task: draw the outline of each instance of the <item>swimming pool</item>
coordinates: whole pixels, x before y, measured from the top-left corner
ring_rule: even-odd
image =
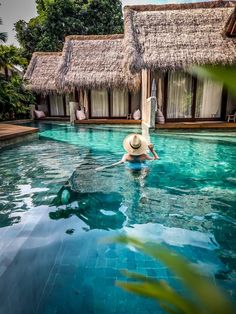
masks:
[[[165,244],[188,258],[228,291],[231,296],[235,299],[236,275],[236,246],[235,242],[236,228],[235,210],[236,200],[236,140],[235,133],[209,132],[154,132],[151,137],[160,156],[160,161],[150,163],[150,171],[146,177],[138,173],[132,174],[122,166],[96,173],[93,168],[119,160],[123,154],[122,143],[124,136],[131,132],[136,132],[136,128],[127,128],[102,126],[90,127],[62,124],[41,123],[40,128],[40,139],[33,142],[27,142],[1,151],[0,156],[0,253],[0,292],[1,298],[0,313],[145,313],[162,312],[153,301],[131,295],[114,286],[115,279],[124,279],[119,270],[124,268],[142,273],[148,276],[166,279],[174,286],[181,290],[178,280],[165,266],[140,253],[116,244],[101,244],[98,240],[121,232]],[[68,190],[71,198],[63,205],[61,196],[64,190]]]

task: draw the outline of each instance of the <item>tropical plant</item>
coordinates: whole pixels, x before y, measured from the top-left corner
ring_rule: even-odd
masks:
[[[126,277],[135,281],[122,282],[117,280],[116,285],[128,291],[156,300],[165,311],[172,314],[227,314],[233,314],[234,310],[233,306],[220,289],[216,285],[212,283],[205,277],[193,266],[186,260],[182,257],[160,245],[151,243],[148,244],[131,237],[124,236],[120,236],[113,239],[113,241],[131,246],[136,249],[146,254],[163,263],[176,275],[181,279],[183,284],[187,290],[187,294],[183,295],[170,286],[169,283],[164,280],[154,279],[140,274],[127,271],[123,272]]]
[[[78,34],[86,35],[87,34],[106,34],[121,33],[123,32],[122,9],[122,4],[120,0],[64,0],[36,0],[38,16],[30,20],[28,23],[23,20],[18,21],[15,25],[15,29],[17,34],[17,39],[24,50],[24,54],[28,59],[34,51],[59,51],[62,49],[65,36],[69,35]]]
[[[7,40],[7,33],[5,32],[0,32],[0,43],[5,43]],[[0,17],[0,25],[2,25],[2,20]]]
[[[0,80],[0,120],[4,120],[24,118],[28,116],[29,110],[29,104],[35,104],[35,98],[32,92],[28,91],[24,89],[24,83],[22,78],[17,74],[13,74],[7,81],[2,77]]]
[[[5,75],[5,79],[8,80],[9,76],[9,70],[13,70],[14,66],[26,67],[28,63],[27,61],[28,60],[23,57],[22,56],[22,50],[12,45],[10,46],[0,45],[0,69],[3,68],[4,70]]]

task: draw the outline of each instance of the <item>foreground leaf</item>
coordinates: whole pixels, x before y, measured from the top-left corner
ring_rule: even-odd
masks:
[[[201,308],[202,313],[223,314],[230,314],[234,313],[232,305],[220,290],[207,279],[201,275],[197,269],[189,264],[188,261],[160,245],[149,245],[142,242],[134,238],[124,236],[120,236],[113,239],[113,241],[121,243],[130,245],[139,250],[156,259],[161,261],[177,275],[178,275],[188,289],[192,292],[193,296],[196,300],[196,304]]]
[[[186,313],[199,314],[199,310],[194,303],[187,299],[183,297],[173,289],[169,285],[166,281],[149,278],[143,275],[126,271],[123,271],[124,275],[130,278],[135,279],[141,280],[142,282],[131,283],[123,282],[118,281],[116,284],[121,287],[131,292],[135,292],[140,294],[140,295],[156,299],[158,299],[162,307],[168,304],[171,304],[171,309],[175,311],[175,313]]]
[[[208,66],[204,66],[198,67],[199,66],[193,67],[190,71],[190,72],[195,74],[202,79],[207,78],[217,81],[220,83],[224,83],[223,84],[229,91],[232,95],[236,97],[236,67],[234,66],[214,66],[206,65]]]

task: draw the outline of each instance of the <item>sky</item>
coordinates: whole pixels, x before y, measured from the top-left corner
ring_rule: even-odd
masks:
[[[3,22],[3,25],[0,25],[0,32],[8,32],[8,40],[6,44],[10,45],[11,44],[18,45],[17,41],[15,37],[15,32],[13,31],[14,25],[17,21],[22,19],[28,22],[32,17],[36,16],[36,11],[35,0],[0,0],[1,5],[0,8],[0,16]],[[122,5],[145,4],[161,4],[166,3],[187,2],[196,2],[196,0],[122,0]]]

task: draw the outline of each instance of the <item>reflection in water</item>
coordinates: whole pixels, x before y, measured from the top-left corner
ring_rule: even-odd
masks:
[[[57,211],[49,213],[50,219],[57,219],[68,218],[74,215],[86,223],[89,228],[88,230],[94,229],[115,230],[122,228],[124,224],[128,224],[128,219],[125,213],[128,207],[132,211],[129,213],[135,213],[135,209],[147,201],[144,190],[145,182],[148,172],[145,168],[140,171],[131,171],[123,166],[115,168],[105,169],[102,171],[94,171],[97,166],[97,161],[90,157],[85,161],[73,173],[71,177],[59,192],[52,205],[57,207]]]
[[[118,193],[115,192],[107,194],[99,192],[87,193],[81,193],[75,192],[67,187],[63,187],[54,201],[54,204],[58,206],[58,210],[54,212],[49,212],[49,217],[56,220],[61,219],[65,219],[70,217],[74,215],[84,221],[89,228],[88,230],[97,229],[110,230],[114,230],[122,228],[125,218],[123,213],[121,204],[122,200],[122,196]],[[64,199],[62,199],[63,193],[65,191],[70,194],[70,198],[68,200],[68,204],[61,206],[64,202]]]

